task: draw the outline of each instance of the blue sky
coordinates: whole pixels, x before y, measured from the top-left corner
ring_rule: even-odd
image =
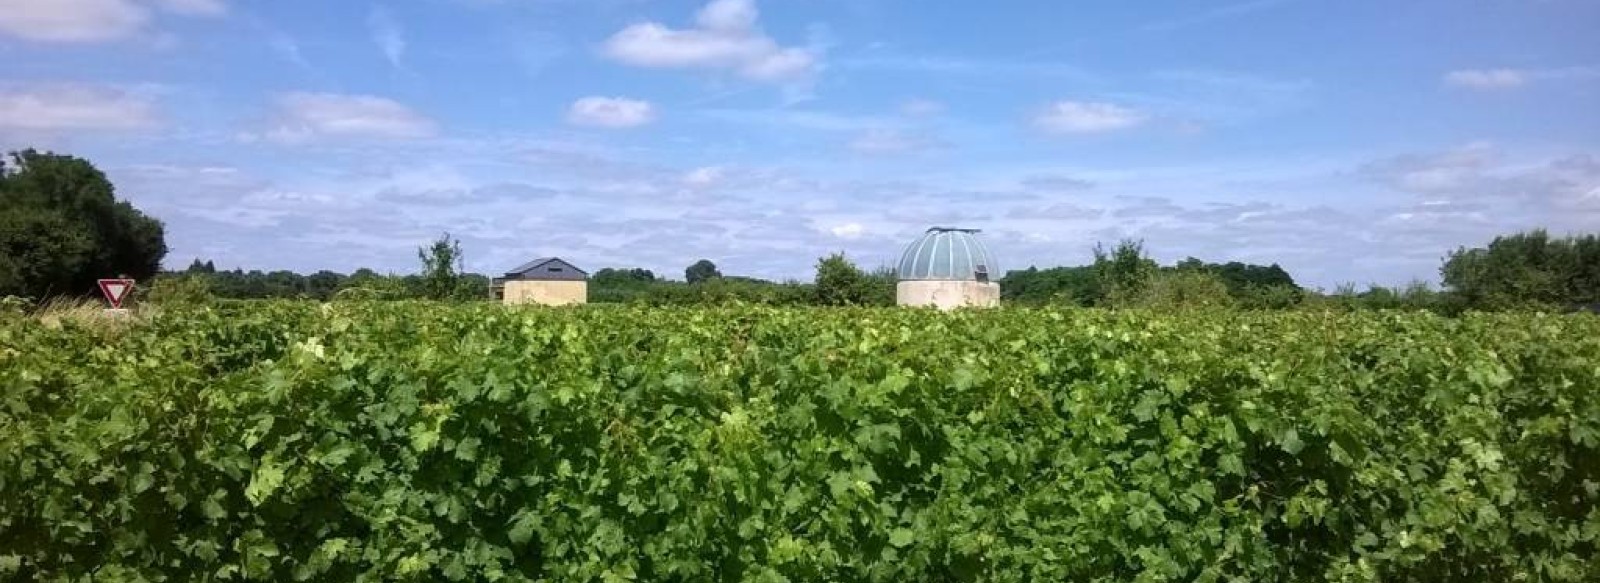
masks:
[[[1085,264],[1094,242],[1138,237],[1163,264],[1191,255],[1212,261],[1278,262],[1310,286],[1432,280],[1447,250],[1532,226],[1561,232],[1600,231],[1600,5],[1587,0],[1126,2],[1118,1],[701,0],[3,0],[0,4],[0,147],[53,149],[89,158],[109,174],[121,195],[167,223],[172,268],[201,256],[227,268],[412,271],[417,247],[445,230],[463,239],[469,270],[498,273],[533,256],[559,255],[584,267],[639,266],[677,277],[697,258],[711,258],[727,273],[808,280],[817,256],[842,250],[865,267],[893,263],[903,245],[931,224],[981,228],[1004,268]]]

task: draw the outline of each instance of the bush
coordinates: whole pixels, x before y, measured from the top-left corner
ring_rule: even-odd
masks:
[[[1532,307],[1546,309],[1600,303],[1600,235],[1590,234],[1551,238],[1544,229],[1497,237],[1485,248],[1460,248],[1450,253],[1440,271],[1444,285],[1460,297],[1459,302],[1473,309],[1500,309]]]
[[[144,295],[143,300],[156,305],[193,305],[211,303],[214,299],[209,280],[204,276],[197,275],[175,276],[164,275],[156,278]]]
[[[1204,271],[1173,270],[1161,272],[1150,278],[1142,288],[1132,292],[1132,297],[1120,297],[1125,288],[1114,289],[1111,304],[1120,307],[1134,307],[1169,310],[1203,308],[1224,308],[1234,306],[1234,301],[1225,282],[1218,276]]]
[[[869,274],[861,270],[841,253],[818,259],[815,286],[816,304],[826,306],[889,306],[895,303],[896,273],[890,268],[881,268]]]
[[[682,309],[527,310],[400,303],[242,304],[193,311],[171,310],[108,341],[81,327],[46,328],[27,318],[0,315],[0,574],[17,581],[251,580],[1024,581],[1596,581],[1600,500],[1600,317],[1476,313],[1450,320],[1424,313],[1200,312],[1169,314],[1094,310]]]
[[[1245,285],[1235,290],[1234,295],[1240,308],[1266,310],[1287,309],[1299,305],[1304,301],[1305,293],[1301,288],[1291,285]]]

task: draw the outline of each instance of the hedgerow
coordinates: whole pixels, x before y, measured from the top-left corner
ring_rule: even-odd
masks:
[[[259,304],[169,309],[113,334],[92,326],[46,327],[24,316],[0,315],[0,579],[55,581],[314,580],[631,581],[1600,581],[1600,317],[1476,313],[1453,319],[1405,313],[1159,313],[1012,309],[950,313],[881,309],[551,309],[356,302]]]

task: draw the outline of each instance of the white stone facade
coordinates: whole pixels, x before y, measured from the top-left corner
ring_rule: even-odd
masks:
[[[912,280],[897,282],[897,304],[901,306],[931,306],[946,310],[962,307],[997,307],[1000,302],[1000,287],[998,283],[988,282],[947,280]]]

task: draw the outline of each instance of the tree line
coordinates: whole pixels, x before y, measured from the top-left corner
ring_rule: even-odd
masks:
[[[35,299],[92,295],[98,278],[119,276],[154,282],[144,288],[148,298],[169,300],[306,298],[324,301],[341,297],[384,299],[489,300],[491,277],[464,271],[461,245],[448,234],[418,249],[418,274],[394,275],[363,268],[347,274],[324,270],[304,275],[292,271],[218,270],[211,261],[197,259],[184,270],[162,272],[160,266],[168,251],[163,224],[116,197],[112,182],[88,160],[29,149],[0,158],[0,295]],[[1577,234],[1558,237],[1538,230],[1496,237],[1484,247],[1450,250],[1440,268],[1441,290],[1420,283],[1394,288],[1373,285],[1362,291],[1349,284],[1327,292],[1303,288],[1278,264],[1212,263],[1191,257],[1165,267],[1150,259],[1140,241],[1122,241],[1110,248],[1096,245],[1092,265],[1015,269],[999,280],[1003,300],[1010,304],[1157,308],[1222,307],[1284,309],[1297,307],[1426,309],[1443,313],[1527,308],[1600,311],[1600,234]],[[839,253],[817,259],[813,280],[777,282],[722,273],[712,261],[702,258],[685,268],[683,281],[669,280],[640,268],[605,268],[593,273],[589,283],[590,302],[684,305],[736,302],[777,305],[893,305],[896,273],[888,267],[865,271]]]

